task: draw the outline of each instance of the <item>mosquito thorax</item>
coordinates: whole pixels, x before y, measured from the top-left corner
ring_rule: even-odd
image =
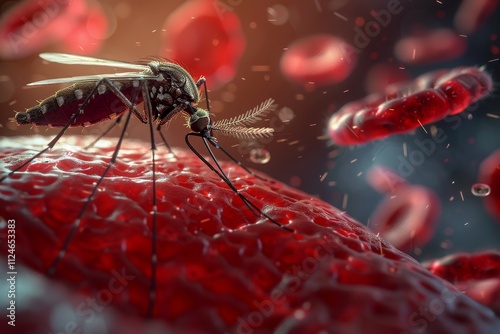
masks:
[[[204,109],[198,108],[195,113],[191,114],[189,118],[189,124],[188,124],[192,131],[200,133],[201,132],[207,129],[210,122],[209,112],[208,111]]]
[[[148,64],[150,66],[153,73],[159,75],[161,74],[165,79],[168,76],[170,76],[178,87],[182,89],[189,97],[191,102],[199,102],[199,95],[198,88],[195,81],[192,77],[185,69],[178,65],[170,62],[165,62],[153,61]]]

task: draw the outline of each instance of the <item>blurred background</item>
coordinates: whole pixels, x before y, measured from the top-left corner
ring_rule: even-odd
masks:
[[[500,220],[484,208],[485,197],[473,196],[471,186],[477,182],[480,164],[500,147],[500,100],[495,89],[489,97],[470,106],[463,113],[405,134],[345,148],[330,141],[327,129],[329,117],[346,103],[360,99],[370,93],[382,91],[387,84],[412,79],[428,71],[466,66],[484,66],[496,84],[500,73],[497,1],[324,0],[254,1],[247,0],[135,1],[111,0],[91,1],[41,0],[37,1],[5,1],[0,8],[0,131],[2,136],[30,135],[36,133],[53,137],[59,130],[41,127],[17,126],[12,120],[15,111],[24,111],[64,86],[24,87],[27,83],[43,79],[114,72],[112,68],[72,65],[49,64],[38,57],[40,52],[63,52],[131,62],[153,56],[167,57],[183,66],[196,78],[206,75],[211,107],[215,120],[236,116],[273,97],[278,105],[278,109],[256,125],[275,128],[273,139],[246,141],[218,136],[219,141],[246,165],[331,203],[366,225],[373,224],[372,215],[385,197],[370,187],[366,177],[373,166],[386,166],[411,184],[424,186],[435,192],[441,207],[436,223],[428,226],[433,236],[427,244],[411,245],[407,252],[421,261],[461,251],[477,251],[500,248]],[[164,131],[171,146],[184,147],[184,135],[188,130],[179,116]],[[136,120],[127,130],[127,137],[149,140],[148,128]],[[106,122],[91,127],[70,129],[69,134],[98,135],[108,126]],[[418,143],[431,139],[439,130],[447,137],[443,143],[435,141],[431,152],[424,152]],[[422,161],[409,160],[412,154],[423,157]],[[117,136],[120,129],[115,129],[112,135]]]

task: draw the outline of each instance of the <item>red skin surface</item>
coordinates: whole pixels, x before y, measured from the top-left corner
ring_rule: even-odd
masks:
[[[172,59],[190,72],[195,77],[206,76],[212,90],[231,81],[235,74],[237,66],[245,48],[246,43],[238,16],[225,6],[225,2],[213,0],[191,0],[186,2],[169,15],[163,26],[164,45],[161,54],[168,59]]]
[[[157,299],[153,321],[143,319],[147,307],[151,253],[151,156],[148,143],[126,140],[117,160],[85,214],[65,256],[53,276],[47,279],[27,271],[45,272],[56,256],[67,233],[90,190],[106,166],[114,146],[114,141],[104,140],[95,148],[83,153],[81,139],[69,137],[60,149],[52,150],[0,184],[0,217],[15,219],[17,290],[28,298],[16,306],[17,331],[29,333],[59,333],[70,327],[97,333],[106,327],[108,333],[156,333],[170,329],[174,332],[207,333],[317,333],[323,330],[330,333],[492,333],[500,331],[500,320],[493,312],[460,293],[456,288],[425,270],[416,260],[401,252],[337,209],[311,196],[277,182],[273,184],[252,177],[232,163],[222,163],[236,186],[256,205],[279,222],[293,229],[291,233],[253,215],[236,195],[211,171],[189,152],[176,151],[179,161],[173,161],[161,147],[157,152],[158,246]],[[49,139],[35,136],[6,139],[0,142],[2,163],[9,169],[23,161],[41,148]],[[1,254],[6,254],[6,227],[4,223],[0,232]],[[127,279],[116,280],[117,272],[125,274]],[[8,325],[2,320],[0,330],[5,333]]]

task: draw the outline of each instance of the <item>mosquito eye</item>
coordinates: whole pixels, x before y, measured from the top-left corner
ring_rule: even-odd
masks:
[[[198,109],[195,113],[191,115],[189,121],[189,125],[192,131],[197,132],[201,132],[205,130],[208,126],[210,123],[209,113],[206,110],[202,109]]]

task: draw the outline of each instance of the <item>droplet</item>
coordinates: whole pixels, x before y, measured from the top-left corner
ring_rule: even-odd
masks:
[[[475,183],[477,184],[473,184],[471,188],[471,191],[474,196],[484,197],[489,195],[491,191],[491,189],[489,185],[481,183]]]
[[[265,164],[269,162],[271,158],[271,155],[269,151],[263,148],[255,148],[250,151],[250,159],[253,163],[260,164]]]

